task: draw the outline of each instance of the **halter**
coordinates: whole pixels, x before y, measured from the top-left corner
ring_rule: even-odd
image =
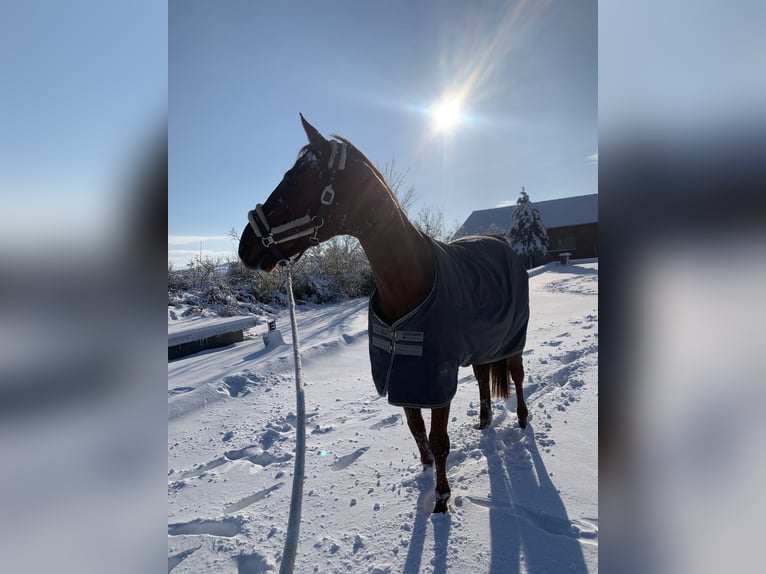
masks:
[[[347,144],[331,140],[331,151],[327,166],[329,179],[320,196],[320,206],[317,215],[312,216],[309,210],[304,216],[273,227],[269,223],[263,210],[263,204],[257,204],[255,209],[248,212],[248,219],[252,229],[272,255],[281,263],[290,260],[279,250],[278,245],[310,234],[310,247],[319,244],[317,233],[324,224],[324,215],[328,207],[334,202],[335,194],[333,183],[336,171],[345,170],[347,154]],[[301,257],[305,251],[304,249],[294,260],[295,261]],[[338,161],[335,168],[336,156]]]

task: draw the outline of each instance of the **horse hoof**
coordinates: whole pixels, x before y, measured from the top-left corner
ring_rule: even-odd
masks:
[[[491,425],[492,419],[491,417],[490,419],[486,420],[480,420],[479,423],[478,423],[474,425],[474,429],[479,430],[481,430],[487,428]]]
[[[445,494],[441,494],[437,493],[436,497],[436,501],[433,513],[448,513],[448,501],[450,497],[450,493],[448,492]]]
[[[523,419],[519,419],[519,424],[520,428],[525,429],[527,425],[527,419],[525,418]]]

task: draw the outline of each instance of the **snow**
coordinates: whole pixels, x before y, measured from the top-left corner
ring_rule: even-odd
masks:
[[[493,400],[494,420],[490,429],[474,430],[479,408],[478,388],[470,368],[460,370],[458,390],[451,409],[448,475],[453,494],[448,515],[432,515],[434,481],[433,470],[423,471],[402,411],[377,395],[371,379],[367,343],[367,300],[359,299],[331,305],[302,305],[298,309],[307,410],[307,451],[303,509],[296,572],[596,572],[598,568],[598,458],[597,454],[598,262],[581,262],[567,266],[549,265],[534,271],[530,279],[531,316],[525,360],[525,395],[530,412],[528,428],[518,428],[514,401]],[[295,388],[289,320],[284,310],[276,318],[285,344],[264,345],[265,322],[247,331],[244,342],[177,360],[168,364],[168,566],[174,573],[207,571],[260,573],[278,570],[287,526],[295,447]]]

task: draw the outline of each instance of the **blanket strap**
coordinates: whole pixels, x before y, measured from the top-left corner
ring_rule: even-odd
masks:
[[[424,333],[419,331],[408,331],[389,329],[374,323],[373,328],[372,345],[388,352],[393,355],[415,356],[419,357],[423,357],[423,349]]]

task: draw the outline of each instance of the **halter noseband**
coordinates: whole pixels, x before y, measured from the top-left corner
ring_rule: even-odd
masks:
[[[334,202],[335,194],[333,183],[336,171],[341,171],[345,169],[347,154],[347,144],[331,140],[331,151],[327,166],[329,179],[320,196],[320,206],[317,215],[313,216],[308,211],[304,216],[273,227],[269,223],[263,210],[263,204],[257,204],[255,209],[248,212],[248,221],[253,231],[261,240],[263,244],[276,259],[279,263],[290,260],[279,250],[278,245],[310,234],[310,247],[318,244],[318,231],[324,224],[324,215],[328,207]],[[295,262],[303,255],[305,249],[296,257]],[[336,155],[338,160],[338,164],[335,168]]]

